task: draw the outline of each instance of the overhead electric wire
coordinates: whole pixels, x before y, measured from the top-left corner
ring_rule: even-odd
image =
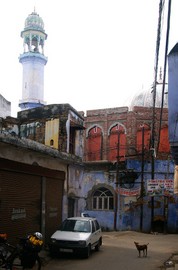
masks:
[[[164,103],[165,87],[166,76],[167,64],[167,57],[168,49],[169,39],[170,25],[171,9],[171,0],[169,0],[168,4],[168,8],[167,23],[166,41],[165,47],[164,64],[163,79],[162,92],[161,109],[160,115],[159,128],[158,137],[157,152],[159,149],[160,139],[161,131],[162,119]]]
[[[159,55],[160,45],[161,27],[161,21],[163,6],[163,2],[165,1],[160,0],[159,5],[159,15],[158,20],[157,37],[156,44],[155,61],[154,76],[153,93],[153,97],[152,116],[152,122],[151,141],[151,148],[150,150],[152,151],[151,160],[151,179],[154,179],[155,177],[155,112],[156,94],[157,79],[158,67]],[[151,199],[151,230],[153,231],[154,212],[154,196],[152,196]]]
[[[152,116],[152,128],[151,143],[151,147],[153,151],[155,148],[155,112],[156,96],[156,92],[157,80],[158,70],[159,54],[160,48],[161,32],[161,28],[162,14],[164,3],[164,1],[162,0],[160,0],[159,7],[159,13],[158,22],[157,35],[156,46],[155,59],[154,76],[153,90],[152,91],[153,95]],[[151,179],[154,179],[154,176],[152,176],[153,178]]]

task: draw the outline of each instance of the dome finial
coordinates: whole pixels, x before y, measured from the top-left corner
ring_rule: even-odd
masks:
[[[36,11],[36,7],[34,5],[34,9],[33,14],[37,14]]]

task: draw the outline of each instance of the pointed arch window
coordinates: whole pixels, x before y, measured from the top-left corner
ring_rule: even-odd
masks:
[[[89,130],[87,144],[87,159],[90,161],[102,160],[103,158],[103,136],[101,128],[97,126],[94,126]]]
[[[114,208],[114,197],[111,191],[108,189],[104,187],[102,187],[98,189],[93,193],[92,200],[92,206],[93,210],[113,210]]]
[[[125,160],[126,144],[126,136],[124,126],[123,126],[118,123],[117,123],[110,129],[109,138],[109,145],[108,158],[110,161],[114,161],[118,159],[120,160],[118,161],[123,161]]]

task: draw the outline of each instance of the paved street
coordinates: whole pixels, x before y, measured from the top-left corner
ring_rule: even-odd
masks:
[[[70,255],[66,255],[61,258],[51,259],[46,256],[46,264],[43,270],[54,270],[58,269],[67,270],[90,270],[96,270],[116,269],[123,270],[147,270],[166,269],[166,267],[163,267],[165,262],[167,261],[167,268],[170,270],[174,269],[178,269],[177,264],[174,268],[172,265],[172,259],[176,260],[178,262],[178,234],[145,234],[136,232],[132,232],[111,232],[103,233],[103,245],[98,253],[93,251],[90,258],[86,259],[76,258]],[[141,257],[140,259],[138,256],[138,252],[134,244],[134,241],[144,244],[149,243],[148,248],[148,256],[145,258]],[[174,257],[169,260],[173,253]]]

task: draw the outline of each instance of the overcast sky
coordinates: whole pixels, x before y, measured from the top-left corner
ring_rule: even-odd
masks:
[[[16,116],[17,111],[19,110],[18,103],[22,96],[22,65],[19,63],[18,56],[23,53],[23,39],[19,36],[24,27],[24,23],[27,16],[35,10],[42,17],[48,37],[45,44],[44,53],[48,58],[48,62],[45,67],[45,78],[44,99],[48,104],[59,103],[68,103],[79,111],[126,106],[133,95],[143,89],[148,89],[152,84],[154,80],[154,70],[156,42],[158,18],[159,0],[61,0],[53,0],[49,1],[39,0],[5,0],[0,3],[1,12],[0,21],[0,32],[1,36],[0,49],[1,53],[0,64],[1,71],[0,82],[0,92],[7,100],[11,102],[12,112],[12,116]],[[169,46],[169,50],[177,43],[178,37],[178,0],[172,0],[171,24]],[[165,0],[164,27],[165,28],[167,20],[167,10],[168,0]],[[161,43],[164,51],[165,43],[165,32],[163,31]],[[164,53],[160,57],[160,65],[163,65]]]

